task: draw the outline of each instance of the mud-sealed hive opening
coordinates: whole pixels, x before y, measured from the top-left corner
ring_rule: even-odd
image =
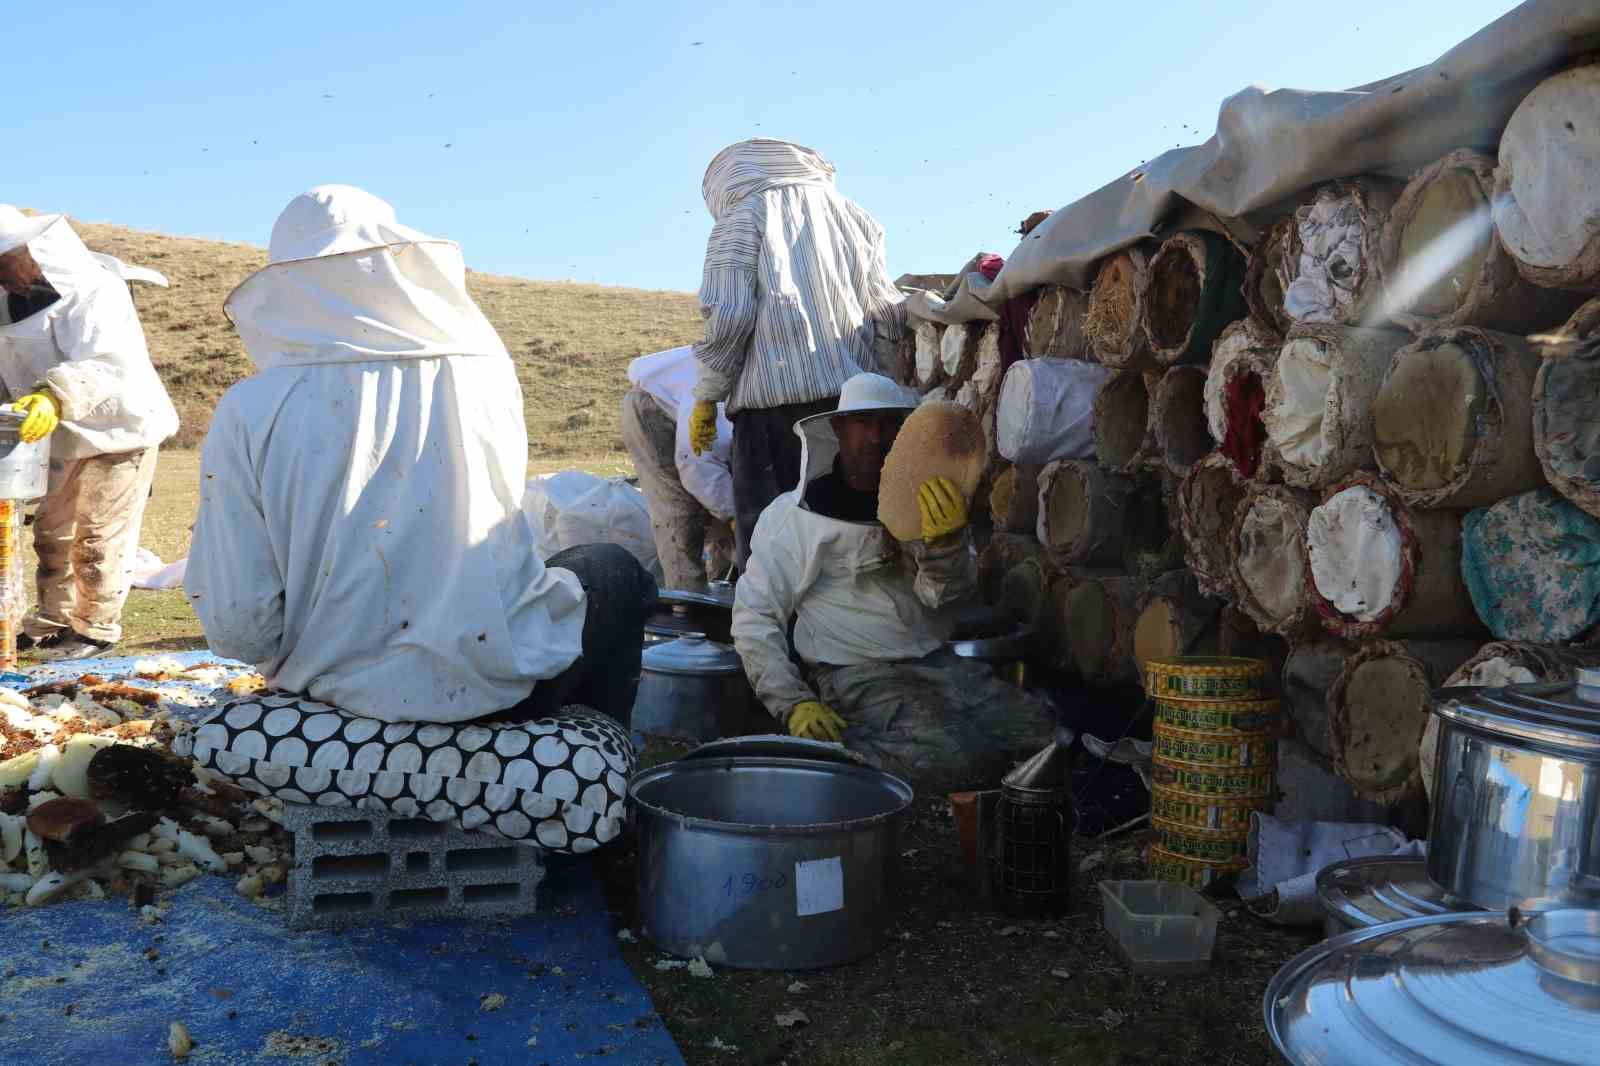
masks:
[[[1269,628],[1290,624],[1302,614],[1306,597],[1304,569],[1304,511],[1296,504],[1270,496],[1256,496],[1248,502],[1237,529],[1235,571],[1240,581],[1242,606],[1259,622]]]
[[[1285,249],[1289,223],[1287,220],[1275,225],[1260,239],[1249,257],[1243,289],[1246,302],[1253,317],[1262,325],[1282,333],[1287,331],[1292,322],[1283,311],[1286,282]]]
[[[1149,397],[1143,376],[1135,371],[1116,374],[1106,382],[1096,400],[1094,431],[1098,459],[1102,465],[1112,469],[1127,469],[1140,458],[1146,444],[1149,416]]]
[[[1227,460],[1213,457],[1196,465],[1180,487],[1181,521],[1187,560],[1203,590],[1211,594],[1231,597],[1229,570],[1230,558],[1229,540],[1238,509],[1247,494],[1244,486]]]
[[[1147,317],[1152,340],[1158,348],[1170,350],[1183,348],[1198,316],[1202,284],[1198,265],[1185,246],[1168,245],[1152,262],[1150,283],[1147,295]]]
[[[1068,548],[1081,544],[1087,534],[1091,510],[1086,476],[1073,464],[1064,464],[1057,475],[1054,488],[1042,502],[1047,510],[1047,520],[1052,544]]]
[[[1098,676],[1115,647],[1117,636],[1116,609],[1111,597],[1099,581],[1089,581],[1074,587],[1065,599],[1072,658],[1080,673],[1087,677]]]
[[[1388,477],[1406,489],[1429,490],[1446,488],[1466,475],[1489,407],[1489,392],[1473,355],[1454,342],[1423,350],[1408,350],[1390,370],[1373,406],[1375,452],[1378,463]]]
[[[1391,287],[1400,301],[1416,314],[1441,317],[1453,313],[1475,286],[1492,250],[1495,238],[1489,200],[1477,175],[1464,168],[1447,168],[1435,177],[1416,201],[1414,210],[1401,226]]]
[[[1342,688],[1334,689],[1333,740],[1335,758],[1342,774],[1367,796],[1383,795],[1405,787],[1418,766],[1418,746],[1429,712],[1430,685],[1426,669],[1413,659],[1398,655],[1374,656],[1347,669]]]
[[[1161,443],[1164,463],[1175,473],[1184,472],[1211,451],[1214,445],[1207,422],[1204,401],[1205,371],[1197,367],[1180,367],[1170,371],[1163,377],[1158,390],[1155,416],[1158,437]]]

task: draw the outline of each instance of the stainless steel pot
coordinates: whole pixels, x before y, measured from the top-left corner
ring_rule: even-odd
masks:
[[[1583,670],[1576,683],[1547,683],[1488,689],[1443,689],[1435,694],[1432,710],[1439,720],[1427,873],[1443,889],[1488,910],[1543,909],[1582,901],[1570,887],[1575,880],[1600,873],[1600,671]]]
[[[1510,922],[1505,914],[1465,913],[1416,918],[1341,935],[1302,953],[1279,970],[1267,987],[1262,1007],[1267,1031],[1278,1057],[1296,1066],[1393,1063],[1447,1066],[1548,1066],[1595,1063],[1600,1040],[1600,912],[1565,908]]]
[[[699,742],[713,739],[728,733],[743,732],[747,711],[754,697],[739,657],[731,647],[708,640],[700,633],[687,633],[674,640],[646,647],[642,656],[641,678],[631,718],[632,728],[647,735]]]
[[[0,500],[29,500],[44,497],[48,488],[50,440],[47,436],[33,443],[22,442],[19,431],[24,417],[6,405],[0,408]]]
[[[1344,860],[1324,868],[1316,877],[1317,893],[1325,913],[1325,936],[1332,937],[1351,931],[1423,916],[1477,910],[1472,905],[1447,893],[1428,878],[1422,857],[1397,858],[1385,856]]]
[[[898,874],[901,823],[914,794],[904,781],[851,760],[845,753],[818,752],[814,746],[794,748],[806,757],[768,755],[689,757],[642,773],[633,779],[628,795],[639,833],[638,896],[643,934],[665,952],[737,968],[804,969],[836,965],[867,956],[885,944]],[[763,746],[770,751],[782,738],[763,737]]]

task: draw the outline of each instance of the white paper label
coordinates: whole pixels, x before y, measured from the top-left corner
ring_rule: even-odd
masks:
[[[796,916],[806,916],[842,910],[844,905],[842,862],[838,856],[824,859],[796,862],[795,867],[796,905]]]

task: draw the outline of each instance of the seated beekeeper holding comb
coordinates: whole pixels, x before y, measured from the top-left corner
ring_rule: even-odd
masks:
[[[917,488],[922,538],[898,544],[878,519],[879,486],[886,457],[917,398],[885,376],[861,373],[845,382],[836,410],[803,419],[795,426],[804,444],[800,487],[777,498],[762,514],[753,533],[750,566],[737,586],[731,631],[748,676],[767,709],[795,736],[841,742],[874,764],[924,787],[950,789],[993,781],[1018,757],[1050,741],[1055,717],[1046,703],[998,679],[985,663],[957,656],[943,647],[955,628],[954,607],[976,591],[976,565],[965,497],[949,478],[932,478]],[[787,633],[794,618],[793,644],[804,670],[791,659]]]

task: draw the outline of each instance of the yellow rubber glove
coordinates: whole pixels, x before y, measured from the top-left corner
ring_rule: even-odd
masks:
[[[952,480],[942,477],[937,477],[923,483],[918,492],[918,503],[921,522],[922,539],[927,542],[956,533],[965,527],[968,521],[967,504],[958,487]]]
[[[717,438],[717,411],[715,402],[703,400],[697,400],[694,405],[689,420],[690,445],[695,455],[700,455],[713,447]]]
[[[13,408],[25,416],[18,435],[24,442],[33,443],[47,436],[56,429],[60,421],[59,403],[50,391],[41,391],[23,396],[14,402]]]
[[[846,721],[825,704],[817,701],[804,701],[793,707],[788,720],[788,731],[793,736],[835,742],[842,742]]]

